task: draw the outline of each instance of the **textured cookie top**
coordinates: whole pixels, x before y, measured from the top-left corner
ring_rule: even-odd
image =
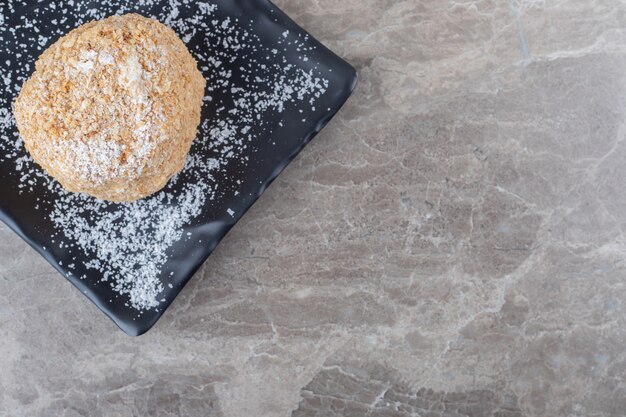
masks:
[[[44,168],[70,190],[89,192],[89,187],[105,186],[109,182],[131,181],[142,176],[156,176],[164,163],[176,153],[187,152],[188,147],[170,143],[182,126],[181,112],[199,113],[204,85],[204,81],[186,47],[173,31],[157,21],[134,14],[130,14],[88,23],[75,29],[48,48],[37,60],[35,73],[25,84],[16,103],[16,119],[27,149]],[[191,101],[186,96],[194,89],[198,90]],[[185,109],[196,105],[198,109]],[[168,178],[175,172],[167,172]]]

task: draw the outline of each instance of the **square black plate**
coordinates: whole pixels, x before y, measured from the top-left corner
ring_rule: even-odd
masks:
[[[68,279],[129,335],[139,335],[150,329],[224,236],[294,157],[328,122],[350,96],[358,78],[355,69],[314,39],[267,0],[160,1],[156,0],[86,2],[58,0],[45,2],[0,1],[0,63],[3,87],[0,97],[0,218]],[[96,270],[90,262],[102,254],[72,238],[72,230],[61,230],[55,220],[69,203],[86,207],[71,221],[86,230],[103,216],[123,216],[116,221],[124,222],[130,206],[105,203],[86,196],[66,193],[31,161],[21,145],[11,114],[11,106],[24,79],[32,73],[37,56],[59,37],[81,23],[129,11],[156,18],[172,27],[185,42],[197,60],[210,86],[203,109],[203,123],[190,154],[190,160],[200,161],[206,169],[195,172],[192,163],[160,193],[147,199],[149,207],[170,207],[173,219],[179,214],[180,195],[202,175],[208,185],[199,214],[185,218],[167,248],[164,261],[157,261],[158,277],[163,286],[158,306],[139,310],[133,307],[128,294],[114,290],[112,276],[106,280],[107,264]],[[153,226],[168,227],[163,218],[154,219],[144,210],[146,228],[141,237],[158,239]],[[221,162],[207,174],[206,162],[212,158]],[[131,253],[128,258],[131,265],[146,254]],[[236,134],[222,134],[225,127],[236,129]],[[248,99],[247,106],[236,102]]]

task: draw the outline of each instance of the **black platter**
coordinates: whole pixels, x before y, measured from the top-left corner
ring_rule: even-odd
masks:
[[[164,284],[163,301],[158,308],[138,312],[93,270],[82,266],[89,258],[51,241],[57,230],[44,209],[54,204],[56,195],[40,182],[25,188],[16,169],[15,158],[0,158],[0,218],[92,301],[128,335],[141,335],[151,328],[224,236],[288,164],[329,121],[349,97],[356,84],[357,77],[355,69],[309,35],[268,0],[211,0],[204,4],[217,6],[209,18],[220,21],[230,19],[247,28],[266,47],[257,49],[264,60],[280,38],[297,39],[307,52],[307,59],[303,61],[301,51],[294,48],[281,50],[282,56],[295,66],[314,69],[328,81],[328,89],[304,115],[299,107],[288,105],[281,112],[269,111],[263,113],[263,129],[258,129],[254,140],[243,154],[246,163],[230,163],[214,175],[221,189],[236,189],[238,193],[226,192],[205,204],[200,215],[184,227],[185,236],[189,233],[190,238],[181,239],[170,246],[167,263],[162,268],[161,278]],[[198,11],[193,2],[183,2],[173,11],[171,1],[142,1],[69,2],[60,0],[52,2],[0,2],[0,38],[4,44],[0,52],[0,65],[4,74],[10,71],[29,75],[39,54],[59,37],[59,30],[44,23],[62,21],[66,32],[82,23],[109,15],[134,12],[169,22],[178,33],[175,23],[181,19],[194,20],[189,14]],[[217,43],[209,47],[202,47],[202,36],[197,34],[186,40],[190,50],[210,55],[220,51],[222,45]],[[0,93],[0,109],[9,110],[16,94],[15,89],[3,89]],[[231,85],[236,86],[240,79],[240,62],[229,63],[226,59],[223,66],[232,71]],[[217,97],[203,107],[203,120],[211,117],[220,101],[229,97]],[[28,27],[15,33],[10,28],[21,27],[32,18],[38,21],[36,36],[28,37]],[[15,137],[15,125],[0,125],[0,136]],[[207,158],[212,157],[212,150],[195,148],[195,152]],[[7,152],[6,143],[0,142],[0,155]],[[17,158],[25,154],[23,148],[17,151]],[[77,265],[70,271],[66,266],[71,263]],[[174,189],[186,180],[180,178]],[[41,43],[27,40],[40,38]],[[202,20],[194,19],[200,25]]]

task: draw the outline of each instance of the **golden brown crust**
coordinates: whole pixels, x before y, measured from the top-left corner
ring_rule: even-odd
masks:
[[[109,201],[132,201],[149,195],[161,189],[173,175],[182,168],[199,123],[205,81],[186,47],[171,29],[156,21],[133,13],[88,23],[73,30],[48,48],[37,60],[35,73],[24,84],[15,104],[15,118],[26,148],[37,162],[67,190],[86,193]]]

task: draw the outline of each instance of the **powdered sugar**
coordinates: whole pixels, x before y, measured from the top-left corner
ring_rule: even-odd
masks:
[[[95,64],[94,59],[97,57],[98,53],[94,51],[86,51],[81,54],[81,60],[75,64],[75,69],[83,73],[87,73],[91,72],[94,68]]]
[[[98,61],[103,65],[110,65],[114,64],[115,60],[113,56],[107,52],[101,51],[98,55]]]
[[[215,180],[215,175],[231,164],[244,164],[259,136],[273,127],[264,125],[264,114],[269,112],[282,113],[287,108],[301,108],[306,114],[328,87],[328,81],[309,64],[306,70],[282,56],[288,48],[299,51],[305,63],[307,59],[307,46],[288,30],[279,35],[274,44],[266,45],[236,17],[219,18],[215,16],[216,5],[209,2],[169,1],[168,7],[159,8],[160,2],[151,0],[102,2],[98,9],[87,8],[78,3],[72,7],[68,1],[57,0],[40,7],[62,11],[64,18],[48,22],[29,20],[8,29],[0,29],[0,41],[10,37],[16,41],[34,36],[34,28],[46,26],[46,34],[67,32],[70,28],[65,17],[72,16],[81,23],[108,15],[127,13],[136,9],[157,11],[154,17],[168,24],[186,41],[192,41],[195,46],[191,51],[208,81],[207,94],[204,101],[212,109],[204,119],[183,171],[172,179],[164,190],[149,198],[132,203],[118,204],[107,203],[84,195],[68,193],[38,169],[24,152],[8,108],[10,104],[3,96],[0,102],[0,160],[12,160],[20,178],[20,187],[23,192],[31,192],[39,185],[49,189],[40,213],[54,223],[56,232],[51,238],[54,244],[73,252],[76,259],[66,269],[97,274],[119,294],[128,299],[128,305],[140,311],[159,307],[167,281],[165,270],[173,244],[191,238],[183,228],[196,220],[206,206],[214,204],[225,191],[238,196],[237,182],[228,190]],[[15,96],[32,67],[24,66],[22,70],[12,71],[7,63],[3,68],[4,83],[10,88],[11,98]],[[76,70],[87,73],[98,63],[106,65],[115,63],[113,55],[86,53],[76,66]],[[142,75],[130,61],[125,63],[124,82],[141,83]],[[113,158],[119,150],[102,142],[97,158]],[[90,149],[77,149],[86,144],[76,139],[69,152],[88,155]],[[11,59],[33,63],[35,56],[24,57],[17,50]],[[13,2],[9,1],[6,11],[0,11],[0,22],[6,19],[3,14],[13,13]],[[77,169],[90,170],[87,159]],[[224,214],[230,217],[237,214],[227,207]],[[88,259],[81,267],[79,259]],[[219,51],[211,47],[220,44]],[[251,59],[253,55],[267,57]],[[133,132],[139,136],[148,132]],[[207,149],[212,156],[206,157]]]

